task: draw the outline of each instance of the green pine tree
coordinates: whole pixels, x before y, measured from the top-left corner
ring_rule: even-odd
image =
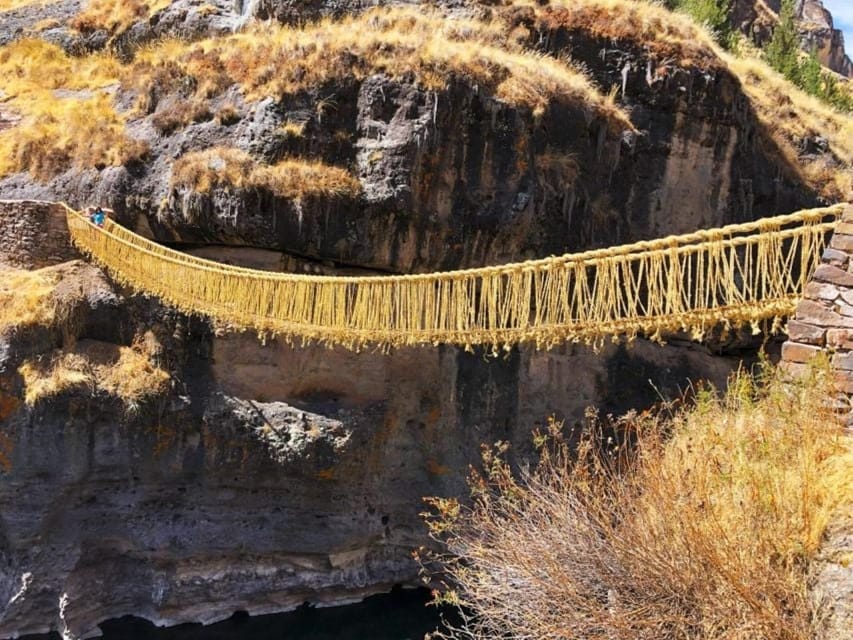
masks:
[[[668,0],[667,5],[670,9],[680,11],[689,15],[696,21],[707,26],[712,32],[720,43],[727,47],[731,45],[733,40],[733,34],[729,22],[729,16],[732,6],[732,0]]]
[[[765,50],[767,61],[771,66],[787,78],[795,82],[799,74],[800,66],[799,58],[800,42],[794,19],[794,0],[782,0],[779,23],[774,30],[773,35]]]

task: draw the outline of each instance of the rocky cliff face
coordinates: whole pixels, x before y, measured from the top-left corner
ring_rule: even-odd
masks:
[[[47,325],[2,330],[0,344],[0,636],[57,629],[88,636],[103,619],[133,613],[161,623],[220,620],[237,610],[268,613],[308,602],[341,603],[419,579],[410,551],[427,541],[418,513],[425,495],[459,495],[481,444],[508,439],[521,456],[530,450],[530,430],[553,415],[571,425],[581,423],[588,405],[614,415],[680,395],[692,380],[708,379],[721,386],[730,370],[755,352],[749,340],[703,345],[673,339],[669,345],[607,345],[599,354],[579,344],[544,352],[518,348],[498,357],[443,347],[368,354],[266,341],[178,314],[115,285],[104,274],[61,250],[67,243],[56,207],[32,203],[0,203],[0,263],[55,269],[57,316]],[[233,86],[211,99],[211,114],[230,104],[232,117],[203,119],[167,132],[153,125],[184,89],[155,96],[150,110],[131,119],[127,127],[151,147],[147,161],[114,168],[71,169],[41,182],[22,172],[0,180],[1,197],[58,199],[111,206],[121,221],[157,239],[225,261],[326,273],[408,272],[491,264],[675,233],[807,207],[820,201],[755,113],[735,76],[718,64],[679,60],[636,42],[537,20],[526,10],[514,16],[538,50],[581,60],[601,87],[615,87],[632,120],[620,127],[584,104],[551,103],[540,113],[506,103],[464,77],[450,77],[442,90],[426,89],[412,78],[379,73],[252,103]],[[260,188],[184,192],[169,181],[175,158],[216,145],[235,147],[266,163],[296,155],[350,168],[361,186],[358,196],[286,198]],[[75,54],[105,46],[130,56],[138,44],[167,34],[191,37],[228,32],[253,16],[291,22],[303,15],[340,14],[354,9],[349,2],[260,2],[177,3],[121,33],[75,34],[60,24],[42,34]],[[131,405],[96,379],[27,401],[28,386],[20,366],[64,353],[114,365],[121,350],[141,344],[170,382]],[[37,22],[33,8],[13,12],[16,39]],[[138,96],[118,88],[117,102],[129,106]],[[76,3],[60,2],[53,8],[59,21]],[[282,133],[292,121],[300,124],[299,136]]]
[[[660,396],[677,397],[690,381],[702,378],[721,384],[741,358],[716,356],[689,341],[662,347],[640,341],[630,348],[612,346],[597,354],[579,345],[544,353],[519,349],[499,358],[447,348],[401,350],[387,355],[263,343],[249,334],[223,334],[113,286],[91,266],[65,262],[59,288],[73,291],[73,329],[57,327],[5,332],[0,340],[0,404],[2,416],[0,491],[0,550],[5,560],[0,576],[0,636],[67,628],[76,636],[94,633],[100,620],[132,613],[162,624],[222,619],[238,609],[258,613],[288,609],[305,602],[344,603],[398,584],[416,584],[418,574],[410,552],[427,541],[419,515],[421,496],[462,494],[467,465],[476,464],[480,443],[509,439],[521,454],[530,448],[530,430],[551,414],[572,424],[581,422],[587,405],[617,414],[653,403]],[[20,363],[55,350],[117,349],[153,331],[171,377],[170,389],[129,410],[120,397],[75,386],[27,406]]]
[[[820,0],[804,0],[798,4],[798,12],[805,48],[816,51],[822,64],[846,77],[853,77],[853,63],[845,50],[845,43],[843,33],[839,30],[834,28],[833,17]]]

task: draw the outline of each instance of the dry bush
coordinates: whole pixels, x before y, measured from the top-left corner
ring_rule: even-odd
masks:
[[[222,126],[228,126],[237,123],[242,118],[238,109],[233,103],[227,103],[218,109],[215,115],[215,119],[218,124]]]
[[[764,387],[743,373],[734,378],[727,396],[700,391],[696,407],[664,420],[633,416],[625,425],[631,446],[612,446],[603,436],[587,433],[575,450],[559,439],[554,424],[539,467],[516,477],[499,455],[487,450],[484,473],[471,476],[473,504],[466,508],[454,500],[432,499],[435,510],[429,520],[433,536],[446,542],[451,555],[442,562],[454,587],[444,599],[462,605],[465,627],[437,635],[452,638],[551,638],[681,640],[804,640],[813,638],[820,621],[819,606],[808,596],[809,569],[829,521],[853,506],[853,446],[830,409],[829,372],[821,371],[802,382],[785,384],[776,376]]]
[[[71,28],[81,32],[89,32],[97,30],[105,30],[111,33],[124,32],[137,21],[145,17],[148,12],[146,3],[140,0],[89,0],[83,11],[72,19],[70,23]]]
[[[282,198],[298,199],[309,196],[354,197],[360,193],[361,187],[357,179],[344,169],[319,162],[291,158],[272,165],[260,165],[246,153],[235,148],[219,147],[208,150],[186,154],[174,162],[171,183],[173,188],[200,193],[209,193],[213,188],[239,189],[265,189]]]
[[[223,187],[235,189],[248,189],[253,185],[251,177],[257,164],[250,155],[236,148],[218,147],[203,151],[187,153],[176,160],[172,167],[171,184],[173,188],[179,188],[201,193],[209,193],[213,188]]]
[[[18,370],[24,381],[25,387],[25,400],[28,405],[32,406],[42,399],[52,397],[73,389],[81,389],[92,388],[92,381],[91,368],[87,359],[79,354],[57,352],[46,358],[25,361]]]
[[[191,124],[210,120],[213,116],[208,103],[202,100],[180,100],[175,103],[167,106],[156,113],[152,119],[152,125],[163,135],[168,135]]]
[[[15,328],[36,325],[48,325],[52,323],[56,312],[56,305],[52,294],[58,281],[58,273],[46,270],[28,271],[24,270],[0,268],[0,332],[8,328]]]
[[[170,4],[170,0],[88,0],[83,11],[72,19],[70,23],[71,28],[81,32],[89,32],[99,30],[104,30],[112,34],[120,34],[127,30],[136,22],[147,18]]]
[[[164,392],[170,378],[169,374],[154,363],[144,341],[139,341],[130,347],[120,346],[93,341],[81,341],[71,350],[58,350],[47,356],[25,362],[18,368],[25,385],[25,401],[31,407],[41,400],[74,390],[84,390],[93,394],[102,391],[122,400],[128,409],[135,409],[145,398],[158,395]]]
[[[289,158],[272,165],[259,167],[256,172],[256,181],[281,197],[292,198],[301,198],[306,196],[319,195],[334,197],[355,197],[361,192],[360,182],[345,169],[328,165],[318,161],[311,161],[294,158]]]
[[[303,136],[307,125],[307,121],[298,121],[288,120],[281,125],[280,130],[286,138],[299,138]]]

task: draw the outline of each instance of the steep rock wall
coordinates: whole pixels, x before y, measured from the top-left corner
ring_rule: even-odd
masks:
[[[735,353],[722,357],[695,343],[675,341],[665,348],[639,340],[631,347],[608,345],[600,354],[578,344],[547,351],[514,350],[497,357],[443,347],[368,353],[260,341],[252,334],[232,334],[183,316],[113,285],[94,268],[68,262],[63,287],[80,292],[82,315],[72,333],[51,329],[6,332],[0,338],[0,551],[0,637],[67,627],[75,636],[96,633],[98,621],[131,613],[163,624],[223,619],[238,610],[260,613],[290,609],[306,601],[327,604],[348,602],[399,584],[417,584],[419,575],[410,551],[428,542],[419,514],[423,495],[464,495],[467,466],[478,462],[480,444],[506,439],[520,456],[531,450],[531,430],[551,415],[579,425],[589,405],[616,414],[680,395],[692,379],[707,378],[720,386],[742,359]],[[162,346],[161,365],[171,373],[170,389],[131,408],[105,392],[76,387],[26,406],[19,366],[24,359],[75,345],[105,349],[131,344],[150,330]],[[110,332],[97,321],[108,316]]]

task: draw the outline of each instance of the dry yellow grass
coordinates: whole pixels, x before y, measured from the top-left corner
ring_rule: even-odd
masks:
[[[0,12],[3,12],[33,5],[45,6],[50,4],[54,4],[57,0],[0,0]]]
[[[465,508],[453,500],[433,499],[439,517],[430,521],[434,535],[447,543],[453,556],[443,562],[457,586],[447,599],[463,605],[467,629],[448,637],[474,639],[500,637],[561,638],[646,638],[650,640],[812,640],[817,636],[820,608],[809,595],[809,571],[829,522],[853,510],[853,441],[843,433],[828,404],[832,394],[826,369],[804,381],[786,385],[777,376],[765,387],[744,374],[734,379],[726,397],[701,391],[697,406],[665,421],[631,416],[622,426],[632,445],[617,447],[600,432],[571,449],[561,441],[544,447],[542,464],[519,480],[502,460],[487,452],[484,476],[472,477],[473,505]]]
[[[56,310],[53,294],[59,275],[49,270],[28,271],[24,270],[0,268],[0,330],[37,325],[48,325],[53,322]]]
[[[827,167],[824,160],[818,158],[799,161],[800,169],[807,180],[831,199],[843,201],[853,199],[853,116],[840,113],[794,86],[762,61],[752,57],[737,57],[720,51],[721,56],[731,71],[737,75],[759,119],[792,162],[797,163],[797,148],[803,139],[809,137],[821,137],[827,140],[833,153],[844,166],[840,167]]]
[[[673,59],[681,66],[713,67],[721,65],[717,53],[718,47],[708,32],[685,15],[669,11],[661,6],[640,0],[552,0],[545,6],[533,0],[516,0],[512,5],[532,7],[541,26],[547,28],[565,27],[609,39],[635,41],[656,54]]]
[[[726,68],[741,81],[743,89],[769,136],[779,147],[781,156],[802,179],[831,201],[853,200],[853,117],[838,112],[817,99],[798,89],[760,60],[760,52],[745,45],[742,57],[724,52],[715,42],[708,32],[685,15],[668,11],[660,6],[640,0],[553,0],[545,7],[532,0],[513,0],[512,7],[527,7],[533,11],[540,26],[546,28],[564,27],[579,30],[608,39],[636,41],[660,57],[683,66]],[[823,158],[798,158],[798,149],[805,138],[819,136],[827,140],[831,150],[842,165],[831,165]]]
[[[145,19],[168,6],[172,2],[168,0],[89,0],[86,4],[85,9],[71,21],[70,26],[79,31],[84,32],[102,29],[112,34],[119,34],[125,31],[138,21]]]
[[[354,176],[344,169],[319,162],[295,159],[286,159],[274,165],[260,165],[246,153],[234,148],[220,147],[186,154],[173,163],[172,187],[205,193],[216,187],[235,189],[265,189],[281,197],[295,199],[311,196],[357,196],[360,192],[360,184]]]
[[[38,360],[28,360],[18,368],[25,385],[25,400],[31,407],[40,401],[74,389],[88,390],[91,394],[102,391],[121,399],[128,408],[134,408],[147,397],[157,395],[164,391],[170,378],[168,373],[154,364],[140,343],[128,348],[91,341],[80,342],[73,350],[58,350]]]
[[[515,0],[492,21],[452,18],[422,7],[376,9],[338,21],[327,20],[301,27],[255,25],[241,33],[194,42],[167,41],[143,48],[127,66],[102,53],[70,59],[58,48],[36,40],[22,40],[0,49],[0,89],[24,118],[23,124],[0,134],[0,176],[23,169],[42,179],[71,166],[90,167],[122,164],[143,156],[146,148],[125,135],[126,114],[117,114],[106,89],[119,82],[139,95],[139,115],[153,112],[160,95],[194,86],[177,114],[160,113],[157,121],[165,132],[210,115],[207,100],[237,82],[248,101],[308,91],[328,83],[382,72],[394,77],[411,76],[425,88],[439,90],[454,78],[464,79],[510,103],[542,113],[552,101],[569,101],[609,119],[616,129],[632,127],[615,102],[615,94],[603,96],[570,63],[527,51],[522,44],[530,34],[513,17],[520,10],[536,17],[539,28],[563,26],[606,38],[636,40],[668,63],[726,67],[737,75],[766,129],[794,170],[830,200],[849,200],[853,188],[851,120],[797,90],[756,59],[734,57],[721,51],[706,31],[686,17],[640,0],[554,0],[546,7],[532,0]],[[164,0],[132,1],[91,0],[84,13],[92,24],[119,31],[143,13],[150,14],[169,4]],[[823,135],[843,167],[810,157],[801,167],[796,152],[805,136]],[[56,94],[56,89],[74,91],[78,95]]]
[[[120,65],[112,56],[98,54],[71,59],[57,46],[36,39],[22,39],[0,49],[0,89],[9,99],[10,105],[23,116],[22,122],[17,126],[0,133],[0,176],[27,170],[36,178],[46,179],[72,166],[84,168],[119,165],[144,156],[148,149],[144,144],[127,136],[125,129],[125,117],[116,111],[109,88],[117,82]]]
[[[152,119],[152,124],[162,135],[167,135],[192,123],[202,122],[213,118],[209,104],[204,100],[195,99],[191,100],[179,100],[158,111]]]
[[[582,73],[564,61],[526,51],[512,38],[507,38],[503,24],[464,19],[449,19],[439,13],[421,8],[381,8],[337,21],[326,20],[301,27],[257,25],[241,33],[191,44],[167,42],[146,49],[138,55],[139,65],[146,65],[152,71],[174,64],[201,83],[218,84],[223,73],[241,86],[248,100],[299,93],[332,81],[350,78],[361,79],[372,73],[383,73],[399,78],[411,73],[425,89],[437,90],[445,87],[452,77],[464,79],[512,105],[528,107],[540,114],[553,101],[571,102],[607,117],[618,127],[631,128],[628,118],[608,97],[599,93]],[[140,76],[137,72],[128,82],[139,87]]]

